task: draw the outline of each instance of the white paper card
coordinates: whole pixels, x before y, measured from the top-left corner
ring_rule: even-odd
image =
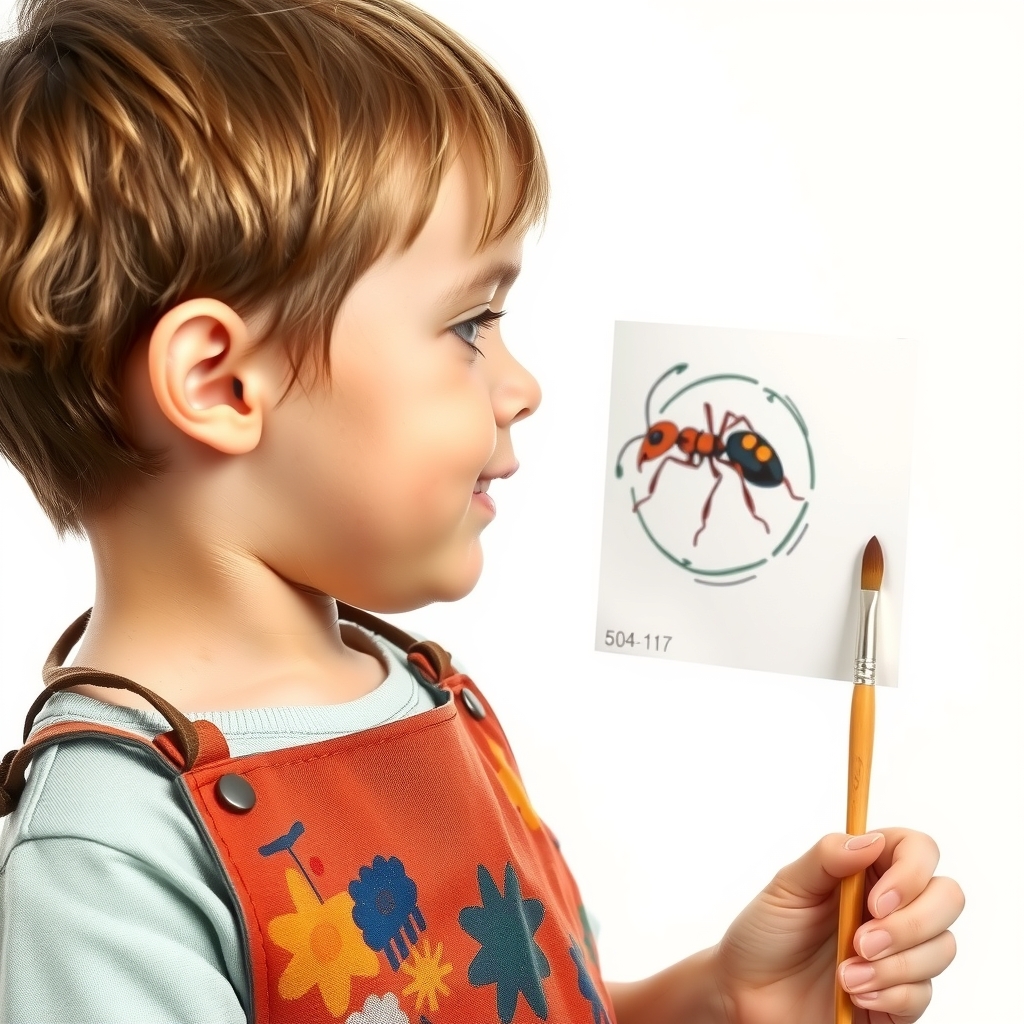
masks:
[[[619,321],[615,330],[596,644],[598,650],[841,680],[852,680],[859,607],[861,560],[865,544],[874,534],[882,545],[885,567],[878,618],[877,682],[897,685],[906,542],[916,346],[908,340],[875,341]]]

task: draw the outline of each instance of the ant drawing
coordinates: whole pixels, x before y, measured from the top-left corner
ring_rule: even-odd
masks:
[[[704,403],[707,430],[691,426],[681,428],[666,419],[650,425],[650,392],[646,405],[648,430],[626,442],[620,451],[616,466],[616,476],[622,477],[622,458],[627,448],[636,441],[641,441],[637,462],[638,471],[649,461],[662,460],[655,472],[646,495],[634,503],[634,513],[654,495],[661,474],[670,462],[697,470],[706,463],[715,479],[702,508],[700,525],[693,537],[694,548],[707,524],[715,494],[724,479],[719,466],[723,466],[737,473],[748,512],[770,533],[769,523],[758,514],[748,485],[771,489],[784,484],[793,501],[804,501],[793,490],[778,454],[768,440],[755,429],[747,417],[728,410],[724,412],[719,428],[715,428],[712,407],[708,401]],[[670,453],[677,447],[683,458]]]

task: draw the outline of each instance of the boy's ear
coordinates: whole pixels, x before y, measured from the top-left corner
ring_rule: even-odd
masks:
[[[225,454],[243,454],[253,450],[259,442],[263,426],[262,377],[248,359],[252,343],[249,328],[233,309],[219,300],[202,298],[184,301],[164,314],[151,334],[148,349],[148,377],[157,406],[170,423],[189,436]]]

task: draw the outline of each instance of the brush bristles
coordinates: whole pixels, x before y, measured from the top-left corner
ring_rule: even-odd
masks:
[[[884,562],[881,547],[876,537],[873,536],[867,544],[863,553],[861,577],[861,590],[867,590],[880,591],[884,572]]]

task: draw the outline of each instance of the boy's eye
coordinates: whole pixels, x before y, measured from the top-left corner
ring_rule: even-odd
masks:
[[[451,326],[450,330],[476,352],[480,352],[476,345],[482,331],[502,317],[505,311],[498,312],[487,309],[476,316]]]

